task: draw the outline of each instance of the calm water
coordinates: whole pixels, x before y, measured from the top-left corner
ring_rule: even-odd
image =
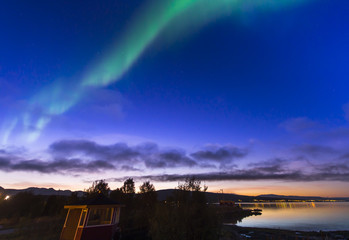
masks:
[[[262,209],[262,215],[247,217],[237,224],[238,226],[249,227],[254,227],[283,229],[305,231],[317,231],[321,230],[326,231],[345,230],[349,231],[349,202],[309,202],[291,203],[282,202],[280,203],[243,203],[239,205],[243,208],[248,208],[252,209],[257,208]]]

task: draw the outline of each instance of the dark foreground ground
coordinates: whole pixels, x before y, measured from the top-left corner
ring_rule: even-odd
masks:
[[[252,228],[240,227],[233,225],[224,226],[222,230],[222,235],[219,240],[244,240],[248,239],[261,240],[349,240],[349,231],[320,232],[311,232],[293,231],[274,229],[256,228]],[[0,240],[41,240],[45,239],[49,240],[59,240],[59,233],[58,229],[50,229],[51,234],[47,234],[43,235],[36,232],[34,235],[32,231],[29,232],[22,229],[17,229],[17,231],[6,234],[7,233],[0,234]],[[40,228],[35,230],[41,230]]]
[[[244,240],[248,239],[263,240],[349,240],[349,231],[318,232],[311,232],[293,231],[276,229],[256,228],[239,227],[235,225],[224,225],[221,232],[221,236],[219,240]],[[58,240],[62,226],[64,222],[64,218],[60,217],[55,217],[53,218],[41,218],[29,221],[19,221],[20,223],[15,225],[11,224],[4,224],[0,230],[0,240]],[[240,218],[249,213],[246,212],[241,212]]]
[[[233,225],[226,226],[223,227],[223,237],[219,240],[243,240],[247,239],[264,240],[340,240],[349,240],[349,231],[341,231],[321,232],[323,231],[317,232],[313,232],[293,231],[276,229],[256,228],[240,227]]]

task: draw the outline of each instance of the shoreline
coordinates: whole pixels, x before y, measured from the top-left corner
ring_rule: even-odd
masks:
[[[259,239],[263,240],[268,239],[279,239],[288,240],[301,239],[318,240],[329,239],[327,240],[334,239],[343,239],[341,240],[349,239],[349,230],[341,231],[300,231],[280,229],[265,228],[249,227],[242,227],[235,225],[224,225],[222,230],[226,233],[230,233],[230,238],[224,238],[221,240],[236,239],[238,240],[243,239],[254,239],[258,240]]]

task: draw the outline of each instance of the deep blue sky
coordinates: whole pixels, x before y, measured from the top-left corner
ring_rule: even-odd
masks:
[[[78,188],[64,181],[61,174],[69,174],[78,187],[95,178],[104,178],[130,176],[147,176],[155,181],[160,175],[198,173],[206,181],[216,173],[225,173],[231,177],[223,178],[226,188],[234,190],[236,180],[243,180],[254,192],[277,191],[277,187],[264,190],[262,186],[296,186],[303,181],[308,188],[324,180],[329,188],[347,185],[349,170],[348,146],[349,134],[348,82],[349,70],[349,3],[344,0],[311,0],[269,9],[262,2],[261,7],[235,11],[228,15],[216,16],[196,26],[190,26],[191,17],[179,15],[161,30],[127,71],[115,82],[90,89],[65,111],[59,114],[47,114],[42,108],[46,101],[36,97],[42,93],[46,96],[51,95],[52,83],[57,82],[65,90],[54,101],[58,102],[78,91],[74,87],[89,69],[94,68],[121,40],[147,6],[155,6],[158,0],[146,1],[66,1],[62,2],[34,1],[15,1],[3,3],[0,9],[0,141],[0,169],[8,174],[0,181],[9,186],[25,186],[42,184],[19,176],[23,171],[26,177],[41,175],[47,178],[42,185],[56,184],[63,187]],[[26,136],[38,126],[24,124],[25,115],[28,111],[31,118],[37,119],[49,115],[50,120],[33,139]],[[157,148],[146,151],[141,147],[145,144],[157,144]],[[48,164],[64,160],[62,168],[55,168]],[[349,195],[349,191],[335,190],[332,195]],[[58,150],[64,153],[65,159],[57,155],[56,144],[63,144]],[[101,167],[91,167],[91,161],[99,161]],[[135,169],[126,171],[126,165],[131,162]],[[101,174],[108,167],[115,170]],[[296,192],[297,187],[290,187],[290,192]],[[118,143],[127,145],[119,150]],[[71,165],[77,162],[83,169]],[[314,194],[326,194],[314,189]],[[284,182],[284,178],[298,180]],[[84,171],[77,177],[76,171]],[[213,183],[222,179],[215,177]],[[297,193],[307,192],[304,188]]]

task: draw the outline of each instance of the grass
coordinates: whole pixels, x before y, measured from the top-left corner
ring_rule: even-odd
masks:
[[[0,240],[29,240],[27,239],[34,240],[52,240],[59,239],[61,230],[64,223],[64,218],[60,217],[39,217],[41,218],[29,219],[20,219],[19,222],[12,226],[15,230],[13,233],[9,234],[0,235]],[[9,227],[9,225],[6,226]]]

